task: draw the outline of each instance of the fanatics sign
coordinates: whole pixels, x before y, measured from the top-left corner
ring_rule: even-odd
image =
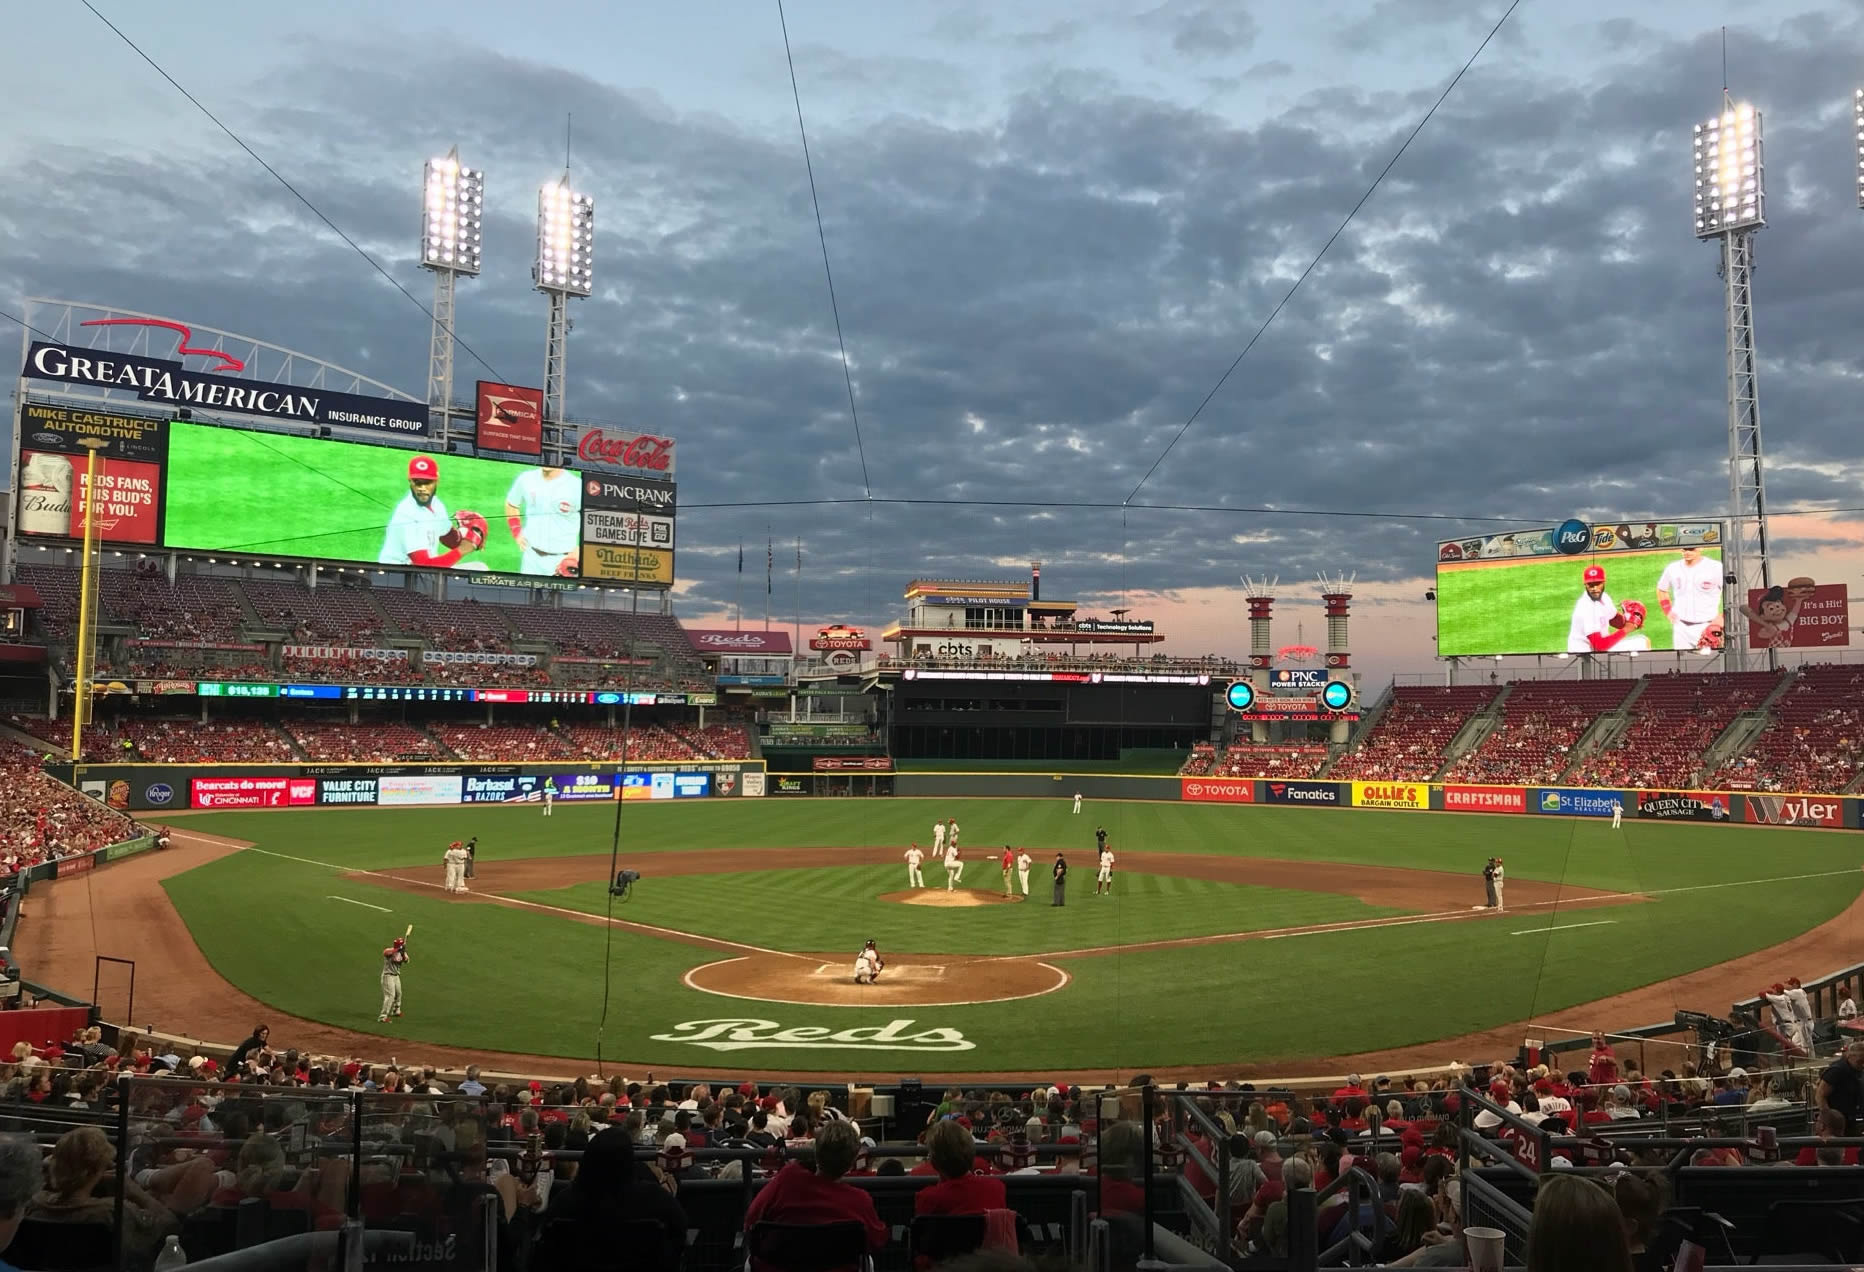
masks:
[[[187,371],[179,361],[90,349],[76,349],[48,341],[31,344],[22,373],[24,378],[135,391],[140,400],[180,407],[199,407],[306,423],[372,430],[406,436],[425,436],[428,429],[428,407],[421,403]]]

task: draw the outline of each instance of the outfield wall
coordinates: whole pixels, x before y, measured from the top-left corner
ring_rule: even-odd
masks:
[[[629,764],[625,769],[612,762],[568,762],[506,765],[413,763],[357,764],[161,764],[147,763],[51,764],[45,771],[89,796],[124,812],[144,812],[332,806],[404,806],[517,803],[541,801],[546,778],[555,786],[555,799],[564,803],[760,796],[767,790],[762,760]]]
[[[1617,801],[1625,817],[1646,820],[1864,829],[1864,799],[1838,795],[1404,782],[1367,782],[1208,776],[1122,776],[1032,773],[900,772],[894,778],[896,795],[955,798],[1071,799],[1077,791],[1089,800],[1145,799],[1197,803],[1403,810],[1486,814],[1610,818]]]

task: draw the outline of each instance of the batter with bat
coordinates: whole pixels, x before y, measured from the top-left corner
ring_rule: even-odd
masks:
[[[409,923],[403,937],[397,938],[382,951],[383,965],[381,974],[382,1004],[379,1021],[384,1022],[402,1016],[402,969],[409,959],[407,944],[412,932],[413,925]]]
[[[478,512],[464,511],[450,515],[438,494],[439,474],[435,458],[424,454],[411,457],[407,470],[409,493],[402,497],[391,516],[377,563],[381,564],[451,569],[468,553],[483,549],[490,526]],[[472,568],[483,568],[483,563],[475,563]]]

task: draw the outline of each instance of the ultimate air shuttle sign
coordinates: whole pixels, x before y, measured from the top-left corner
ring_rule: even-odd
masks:
[[[227,411],[306,423],[375,431],[404,436],[424,436],[428,429],[428,407],[423,403],[274,383],[186,370],[180,361],[66,346],[58,343],[38,342],[31,344],[22,374],[31,379],[135,391],[138,399],[177,409],[185,407]]]

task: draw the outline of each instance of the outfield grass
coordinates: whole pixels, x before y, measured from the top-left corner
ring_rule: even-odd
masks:
[[[1001,841],[1086,854],[1099,823],[1118,847],[1455,870],[1474,876],[1488,854],[1506,852],[1511,876],[1654,894],[1650,903],[1575,912],[1568,921],[1600,924],[1553,932],[1541,910],[1446,924],[1427,923],[1059,961],[1073,979],[1064,991],[1023,1002],[935,1008],[796,1007],[722,998],[687,989],[679,977],[711,956],[684,943],[616,930],[606,1053],[644,1064],[878,1072],[1121,1069],[1312,1059],[1463,1034],[1636,988],[1779,943],[1839,913],[1864,885],[1864,837],[1788,829],[1629,822],[1621,832],[1595,820],[1139,803],[1093,805],[1072,817],[1067,801],[767,800],[624,808],[623,847],[662,850],[923,842],[934,815],[957,817],[978,853]],[[343,869],[433,864],[447,840],[477,833],[485,861],[606,852],[615,806],[560,806],[548,821],[533,807],[218,814],[185,820],[186,829],[258,841],[269,853],[239,853],[164,884],[210,960],[237,987],[281,1009],[347,1028],[448,1045],[584,1057],[592,1054],[602,995],[604,930],[545,913],[471,905],[340,877]],[[781,868],[775,851],[770,868],[737,875],[645,879],[624,917],[781,949],[852,950],[868,935],[893,949],[982,954],[1093,946],[1248,927],[1293,926],[1379,912],[1347,898],[1163,878],[1124,868],[1114,899],[1093,898],[1091,872],[1077,868],[1071,904],[923,910],[873,900],[904,885],[904,867]],[[961,1030],[975,1050],[940,1054],[781,1049],[717,1053],[653,1039],[679,1023],[728,1017],[846,1028],[903,1019]],[[392,1029],[376,1024],[378,949],[409,921],[417,924],[407,1017]],[[593,883],[533,894],[548,904],[593,911],[607,903]]]
[[[1439,563],[1436,584],[1439,651],[1444,657],[1565,651],[1574,604],[1583,591],[1583,570],[1596,562],[1607,570],[1607,594],[1618,603],[1638,599],[1648,608],[1644,631],[1653,650],[1665,651],[1673,648],[1672,626],[1658,606],[1657,582],[1664,569],[1681,555],[1673,549],[1513,560]],[[1705,558],[1721,560],[1720,547],[1704,549]]]

